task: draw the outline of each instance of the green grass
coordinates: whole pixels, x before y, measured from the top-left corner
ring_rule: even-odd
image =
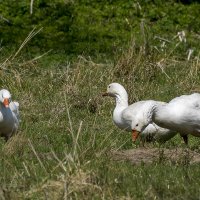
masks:
[[[114,108],[114,100],[109,98],[102,98],[101,93],[105,91],[108,84],[112,82],[118,82],[124,85],[128,90],[130,102],[146,99],[153,99],[167,101],[179,95],[191,92],[199,88],[199,57],[194,57],[188,62],[185,55],[180,58],[176,56],[176,49],[170,55],[171,47],[164,53],[157,53],[153,50],[148,53],[143,51],[144,46],[139,50],[135,49],[134,42],[123,54],[117,57],[112,62],[107,60],[97,63],[89,58],[79,57],[70,63],[61,56],[61,62],[58,58],[54,60],[49,56],[27,62],[26,57],[18,56],[5,62],[7,57],[2,58],[3,67],[0,72],[2,76],[0,82],[2,87],[8,88],[11,92],[14,100],[19,101],[20,105],[21,122],[19,134],[15,136],[7,143],[0,141],[0,183],[0,197],[7,199],[199,199],[200,170],[199,165],[178,164],[162,161],[148,165],[142,164],[136,167],[127,161],[115,161],[110,154],[111,150],[138,148],[131,141],[130,133],[125,132],[112,125],[112,112]],[[183,147],[179,135],[162,146],[168,148]],[[190,148],[199,151],[199,138],[190,137]]]

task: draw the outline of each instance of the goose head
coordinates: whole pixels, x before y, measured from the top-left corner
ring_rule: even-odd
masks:
[[[132,120],[131,126],[132,130],[132,138],[133,142],[135,142],[140,134],[147,126],[148,124],[144,121],[143,120],[135,119],[136,120]]]
[[[3,90],[0,90],[0,103],[7,108],[9,107],[9,104],[11,100],[11,95],[9,91],[5,89],[1,89]]]
[[[147,125],[148,124],[143,121],[139,121],[137,118],[137,120],[133,120],[131,124],[132,130],[134,130],[140,133],[146,128]]]
[[[148,104],[150,105],[145,107],[147,108],[145,108],[136,114],[136,115],[132,120],[131,124],[132,134],[132,138],[134,142],[136,141],[141,132],[143,132],[146,127],[150,124],[152,123],[152,114],[153,104],[151,103],[152,104]]]
[[[114,97],[121,101],[128,102],[128,95],[125,89],[121,84],[117,83],[112,83],[108,85],[106,93],[102,94],[104,96],[109,96]]]

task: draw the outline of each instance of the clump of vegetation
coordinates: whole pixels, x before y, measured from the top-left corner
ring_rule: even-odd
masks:
[[[1,2],[1,6],[0,11],[2,17],[0,21],[1,25],[1,32],[0,37],[3,45],[20,44],[28,33],[34,28],[43,28],[43,31],[37,35],[37,40],[31,41],[31,45],[35,47],[43,49],[47,49],[52,48],[61,50],[68,46],[66,45],[70,43],[70,29],[73,19],[74,6],[72,2],[54,1],[48,1],[44,0],[40,1],[33,1],[33,4],[30,4],[30,2],[24,1],[19,2],[10,0],[8,1]]]
[[[0,10],[1,16],[0,20],[1,28],[0,38],[2,46],[18,45],[22,42],[26,35],[34,28],[44,28],[37,36],[37,39],[31,41],[30,45],[35,47],[35,50],[32,46],[31,51],[38,51],[38,48],[45,50],[53,49],[56,52],[63,52],[68,55],[87,55],[99,57],[99,55],[108,55],[113,57],[117,53],[121,52],[124,47],[126,47],[132,36],[142,43],[145,36],[141,33],[141,28],[148,32],[145,40],[152,38],[147,41],[154,45],[158,44],[160,38],[167,43],[166,38],[172,39],[177,32],[185,31],[188,38],[188,42],[182,49],[195,48],[199,48],[199,44],[190,38],[199,38],[200,17],[199,16],[200,4],[194,3],[187,6],[179,2],[171,1],[164,2],[159,0],[157,1],[111,1],[65,1],[49,1],[45,0],[33,1],[24,1],[17,2],[9,0],[1,2],[1,6]]]

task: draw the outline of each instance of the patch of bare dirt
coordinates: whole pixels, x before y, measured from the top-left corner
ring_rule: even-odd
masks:
[[[111,155],[114,160],[120,161],[124,161],[126,160],[131,162],[132,164],[137,165],[142,163],[145,164],[149,164],[155,162],[170,162],[176,164],[189,164],[200,163],[200,153],[194,151],[187,148],[165,149],[167,148],[137,148],[135,149],[126,150],[118,151],[113,151],[112,150]]]

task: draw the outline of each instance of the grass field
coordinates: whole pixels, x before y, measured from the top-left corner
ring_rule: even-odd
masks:
[[[112,82],[118,82],[124,85],[128,92],[130,102],[146,99],[152,99],[168,101],[179,95],[199,91],[200,67],[198,51],[187,60],[187,51],[183,52],[181,57],[176,54],[176,47],[183,45],[177,38],[172,45],[163,49],[151,47],[148,53],[145,45],[138,49],[134,48],[136,41],[132,41],[129,48],[113,60],[104,60],[97,62],[88,57],[79,56],[72,63],[64,58],[60,60],[51,52],[37,60],[33,58],[29,60],[20,53],[16,56],[3,56],[1,60],[1,87],[7,88],[11,91],[13,99],[19,101],[20,107],[21,123],[19,133],[6,144],[1,138],[0,145],[1,156],[0,161],[0,199],[121,199],[200,199],[199,185],[200,181],[200,168],[198,164],[193,165],[173,163],[162,161],[147,165],[143,164],[134,166],[127,161],[115,161],[110,154],[110,151],[137,148],[138,144],[132,143],[130,134],[115,127],[112,121],[112,114],[115,104],[113,99],[101,97],[101,93],[105,91],[108,84]],[[152,144],[151,147],[164,147],[168,148],[185,147],[178,135],[164,145]],[[200,140],[191,136],[189,148],[199,151]]]

